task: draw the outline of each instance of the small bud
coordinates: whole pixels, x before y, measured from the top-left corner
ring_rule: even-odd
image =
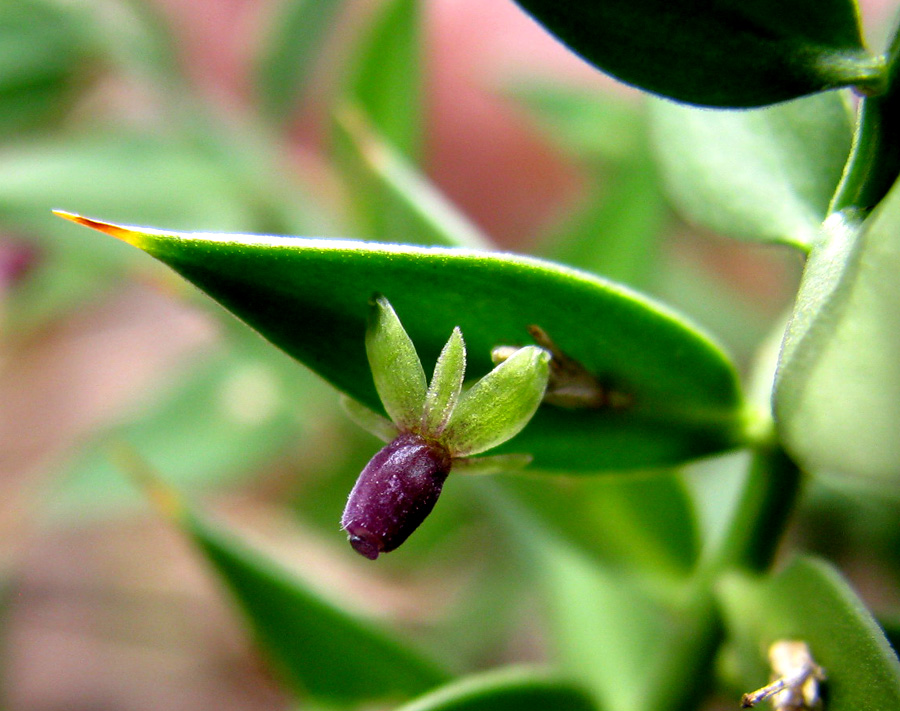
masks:
[[[342,528],[347,531],[351,546],[369,560],[399,547],[432,510],[453,465],[472,471],[498,471],[525,464],[530,457],[504,455],[474,460],[470,458],[507,441],[524,428],[539,406],[547,385],[549,353],[532,345],[516,350],[503,362],[465,391],[466,349],[460,328],[454,328],[436,363],[430,386],[414,345],[387,299],[375,296],[364,342],[376,390],[390,421],[357,402],[346,402],[346,408],[353,419],[389,444],[376,454],[361,473],[351,493],[342,518]]]
[[[450,454],[442,445],[427,441],[419,434],[407,432],[397,437],[374,456],[363,470],[350,494],[342,519],[342,528],[347,531],[351,546],[363,556],[373,560],[381,553],[392,551],[404,542],[433,509],[452,466]]]

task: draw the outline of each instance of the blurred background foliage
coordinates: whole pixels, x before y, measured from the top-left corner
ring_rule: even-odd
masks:
[[[340,414],[336,393],[136,250],[51,217],[55,207],[115,221],[175,229],[331,236],[515,250],[552,258],[624,282],[685,312],[723,342],[749,375],[759,344],[779,329],[802,265],[778,248],[727,241],[684,224],[669,207],[652,154],[641,98],[584,67],[508,2],[283,0],[180,3],[175,0],[13,0],[0,4],[0,518],[3,563],[3,704],[10,709],[290,708],[295,703],[271,677],[199,560],[179,536],[149,511],[108,452],[126,440],[168,481],[303,575],[313,590],[391,626],[454,671],[564,656],[580,643],[565,612],[575,589],[607,591],[611,603],[636,589],[655,620],[654,578],[684,579],[714,539],[744,476],[744,455],[729,455],[679,471],[613,477],[545,479],[531,474],[452,482],[434,514],[401,551],[373,566],[352,553],[337,526],[346,494],[376,445]],[[892,630],[900,614],[896,494],[824,481],[808,493],[792,540],[835,558]],[[561,553],[538,587],[528,571],[557,548]],[[869,5],[873,27],[884,9]],[[601,565],[587,574],[582,557]]]

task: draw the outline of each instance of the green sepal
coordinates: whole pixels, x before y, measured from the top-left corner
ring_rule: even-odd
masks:
[[[453,456],[467,456],[483,452],[507,441],[520,432],[535,413],[542,400],[548,380],[550,355],[544,350],[534,346],[525,346],[495,368],[463,395],[451,416],[442,440]]]
[[[427,384],[423,367],[413,344],[389,302],[383,296],[376,296],[365,338],[366,350],[376,389],[388,415],[402,429],[413,429],[419,425],[425,402]]]
[[[466,358],[465,344],[460,329],[455,327],[450,338],[444,347],[437,361],[431,383],[426,394],[424,411],[421,426],[423,434],[436,437],[441,434],[449,422],[452,412],[460,397],[465,370]]]
[[[351,420],[363,429],[385,442],[391,442],[399,433],[398,428],[389,420],[376,413],[349,396],[341,395],[340,403]]]

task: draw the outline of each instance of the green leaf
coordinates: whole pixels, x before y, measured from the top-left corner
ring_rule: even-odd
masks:
[[[371,321],[366,334],[366,349],[376,389],[384,407],[393,422],[403,429],[409,430],[420,425],[425,403],[427,384],[425,373],[415,347],[390,304],[384,297],[378,296],[372,310]]]
[[[218,229],[231,229],[253,223],[251,210],[227,175],[191,142],[177,139],[164,139],[123,131],[109,131],[41,141],[22,142],[0,155],[0,221],[54,230],[56,220],[48,219],[47,205],[74,203],[120,216],[138,215],[147,220],[174,219],[186,230],[208,222],[219,225]]]
[[[749,3],[738,0],[711,0],[699,8],[695,3],[660,0],[566,0],[517,0],[520,5],[569,47],[595,66],[627,83],[683,102],[722,107],[748,107],[778,102],[833,87],[882,84],[884,64],[864,51],[855,3],[849,0],[759,0]]]
[[[467,456],[481,453],[497,446],[517,435],[531,418],[541,403],[548,381],[550,354],[536,346],[527,346],[517,351],[466,391],[453,411],[442,440],[454,455]]]
[[[524,667],[511,667],[462,678],[427,694],[395,710],[398,711],[547,711],[593,711],[596,707],[586,693],[572,682],[541,669]]]
[[[713,600],[702,581],[691,580],[695,551],[694,530],[685,490],[676,476],[662,472],[646,476],[564,479],[509,477],[502,481],[475,479],[483,499],[490,503],[499,520],[498,535],[507,536],[509,549],[528,567],[517,575],[539,585],[545,592],[554,660],[593,691],[602,708],[632,711],[666,711],[697,708],[707,689],[710,664],[721,636]],[[525,508],[505,494],[512,491],[516,497],[530,493],[531,505]]]
[[[336,115],[337,137],[344,149],[340,152],[344,170],[352,184],[351,207],[357,208],[373,236],[384,241],[396,241],[400,235],[405,243],[490,249],[490,240],[405,156],[376,132],[363,112],[356,107],[346,105]]]
[[[430,385],[426,394],[422,430],[433,436],[440,435],[447,425],[461,394],[464,376],[466,355],[464,342],[460,330],[455,327],[450,338],[438,358]]]
[[[777,640],[799,640],[807,643],[815,660],[826,672],[825,690],[827,711],[878,711],[900,707],[900,664],[878,625],[836,570],[823,561],[810,558],[798,558],[777,575],[769,578],[757,578],[735,574],[724,579],[719,590],[727,623],[740,655],[748,692],[765,684],[768,678],[764,657],[769,646]]]
[[[849,154],[852,136],[851,111],[842,94],[831,92],[764,109],[740,112],[703,110],[658,100],[650,103],[655,146],[668,193],[687,218],[721,234],[757,241],[786,243],[807,250],[817,236]]]
[[[110,21],[110,8],[103,3],[91,3],[93,11],[92,26],[96,40],[102,47],[104,61],[112,65],[114,72],[133,76],[139,81],[150,83],[153,87],[175,111],[183,110],[196,100],[196,90],[185,75],[179,41],[173,35],[173,28],[164,9],[142,0],[123,0],[115,4],[115,21]]]
[[[591,470],[643,467],[674,463],[733,447],[745,441],[747,426],[736,374],[729,360],[705,335],[651,301],[593,276],[532,258],[493,253],[321,239],[178,233],[114,226],[84,218],[72,218],[143,248],[187,278],[283,349],[365,405],[380,408],[363,348],[368,302],[373,291],[385,294],[403,318],[404,326],[425,362],[434,362],[454,325],[466,335],[469,374],[474,378],[491,370],[490,352],[496,345],[525,344],[530,323],[544,328],[559,347],[587,369],[632,398],[622,409],[570,410],[544,405],[523,432],[500,451],[532,453],[537,466],[550,469]]]
[[[661,711],[665,709],[695,707],[694,699],[718,642],[718,629],[711,601],[704,596],[677,604],[660,602],[634,575],[616,574],[597,565],[565,547],[551,544],[545,548],[540,567],[549,595],[549,603],[557,652],[565,668],[593,690],[602,708],[620,711]]]
[[[669,215],[659,175],[647,148],[609,171],[592,165],[586,168],[592,186],[582,209],[556,229],[547,240],[546,253],[552,259],[600,274],[608,278],[634,286],[645,285],[656,271],[660,239]]]
[[[419,0],[386,0],[378,9],[379,13],[367,29],[348,77],[345,93],[347,103],[359,106],[361,111],[369,118],[378,134],[403,155],[415,161],[419,154],[422,127],[421,110],[421,73]]]
[[[900,336],[900,281],[900,184],[895,186],[879,208],[862,224],[838,212],[827,221],[821,242],[814,247],[807,264],[790,325],[786,333],[775,383],[774,401],[776,421],[785,446],[803,468],[813,471],[828,471],[896,480],[900,473],[900,380],[896,354]]]
[[[310,79],[316,58],[328,34],[328,30],[343,5],[343,0],[284,0],[275,10],[256,68],[256,88],[261,109],[267,116],[279,122],[287,121],[297,106]]]
[[[245,329],[234,328],[225,351],[208,355],[202,364],[180,380],[171,375],[165,388],[155,385],[152,401],[124,422],[99,435],[71,465],[60,473],[58,490],[53,493],[46,508],[51,516],[86,518],[120,512],[139,501],[107,454],[112,443],[123,440],[150,456],[157,467],[183,491],[207,490],[212,486],[242,478],[282,451],[290,443],[300,448],[311,439],[304,422],[313,417],[320,420],[334,404],[327,387],[299,369],[288,358]]]
[[[43,127],[64,117],[77,89],[89,77],[91,60],[97,49],[89,41],[89,19],[81,8],[44,0],[18,0],[0,5],[0,103],[3,107],[0,117],[0,133],[7,141],[12,133]]]
[[[372,699],[406,697],[423,692],[448,680],[448,674],[385,632],[343,610],[310,590],[303,582],[260,552],[250,548],[221,528],[196,513],[184,512],[180,518],[185,530],[226,585],[249,622],[259,642],[287,679],[297,688],[314,696],[346,703]]]
[[[635,577],[649,573],[668,579],[683,579],[691,572],[697,561],[700,538],[686,487],[679,476],[670,472],[650,472],[626,477],[553,478],[530,476],[502,477],[502,491],[527,510],[541,525],[592,557],[608,570],[621,571],[626,576]],[[719,482],[711,475],[712,485]]]
[[[531,463],[532,458],[529,454],[514,454],[493,455],[481,457],[468,457],[454,462],[453,467],[454,472],[470,475],[477,475],[496,474],[524,469]]]
[[[529,80],[513,83],[508,90],[513,99],[524,104],[548,137],[574,157],[583,161],[595,160],[616,163],[628,162],[634,154],[642,151],[646,141],[646,128],[641,105],[611,92],[607,92],[594,88],[588,89],[568,84]]]
[[[88,245],[74,243],[65,229],[47,212],[49,207],[74,203],[104,214],[176,225],[183,229],[195,229],[204,224],[219,230],[257,230],[251,198],[223,170],[189,142],[138,135],[127,131],[112,130],[102,133],[18,142],[0,153],[0,227],[11,232],[32,236],[40,247],[41,261],[17,295],[15,306],[9,310],[13,329],[27,327],[74,308],[83,300],[106,288],[136,263],[131,253],[108,240],[99,239]]]
[[[770,568],[797,500],[801,482],[801,474],[796,464],[778,447],[768,448],[761,446],[753,450],[737,497],[732,501],[730,506],[714,493],[712,497],[699,498],[698,504],[726,505],[727,521],[719,539],[707,538],[706,570],[720,570],[724,567],[760,571]],[[719,468],[717,475],[728,476],[727,466]],[[721,482],[715,484],[721,489]]]
[[[772,330],[772,307],[765,308],[758,295],[746,293],[728,275],[715,270],[700,250],[679,250],[679,254],[674,255],[654,277],[653,284],[655,297],[688,315],[717,336],[738,361],[747,362],[753,357],[760,343]],[[786,264],[795,263],[791,255],[784,254]]]
[[[334,148],[336,163],[347,183],[348,200],[360,224],[354,234],[383,241],[421,241],[444,243],[444,237],[407,198],[409,184],[398,186],[412,171],[403,172],[404,163],[414,167],[420,159],[422,139],[422,68],[420,29],[420,4],[418,0],[387,0],[376,7],[376,13],[365,28],[337,103],[338,107],[352,107],[340,111],[334,137]],[[388,150],[374,157],[371,137]]]
[[[546,129],[547,137],[558,143],[580,164],[589,184],[589,190],[573,213],[556,225],[542,241],[542,254],[554,260],[578,267],[633,286],[643,286],[654,269],[658,241],[668,214],[659,175],[649,148],[648,127],[643,103],[626,102],[601,92],[559,86],[527,85],[514,88],[513,95],[524,102]]]

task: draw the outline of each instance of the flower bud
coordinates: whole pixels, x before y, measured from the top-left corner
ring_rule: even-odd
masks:
[[[395,550],[416,529],[433,509],[452,464],[449,452],[440,444],[428,441],[418,434],[405,431],[377,453],[364,468],[350,494],[342,519],[342,528],[347,531],[351,545],[360,554],[374,561],[380,553]]]

